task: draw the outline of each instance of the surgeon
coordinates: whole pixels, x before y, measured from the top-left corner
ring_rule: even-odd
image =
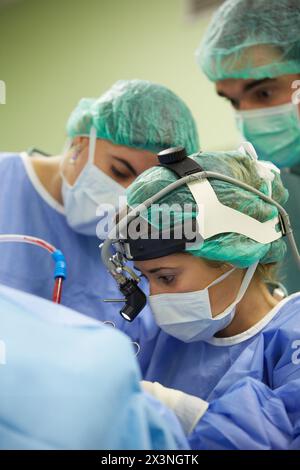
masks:
[[[196,53],[198,63],[208,78],[215,83],[217,94],[229,101],[234,109],[237,127],[246,139],[252,142],[261,158],[272,162],[282,169],[282,180],[290,195],[287,209],[290,214],[294,227],[297,242],[300,243],[300,206],[299,199],[300,177],[300,123],[299,119],[300,87],[300,40],[299,35],[300,13],[300,4],[298,0],[283,0],[276,2],[269,0],[227,0],[215,14],[201,44]],[[300,288],[299,276],[290,251],[281,274],[289,292],[297,292]]]
[[[117,81],[106,93],[96,99],[82,99],[71,115],[67,124],[69,143],[63,155],[53,157],[29,156],[25,154],[0,154],[0,233],[19,233],[39,237],[53,244],[64,253],[68,267],[68,277],[65,283],[62,300],[63,304],[91,317],[108,322],[122,329],[127,328],[118,312],[117,304],[105,304],[103,299],[115,297],[114,285],[101,263],[98,245],[104,237],[98,207],[105,204],[113,209],[119,205],[119,198],[124,199],[125,189],[140,173],[157,162],[156,152],[170,146],[185,144],[189,152],[198,150],[198,138],[195,123],[190,111],[183,101],[166,87],[143,80]],[[50,298],[52,289],[52,260],[34,247],[11,245],[0,245],[0,283],[46,298]],[[154,335],[156,331],[146,312],[129,332],[134,340],[146,341]],[[141,343],[139,359],[142,363],[146,349]]]
[[[193,449],[295,449],[300,447],[300,413],[298,402],[300,387],[300,294],[296,293],[280,301],[269,292],[268,283],[276,281],[278,264],[285,256],[286,248],[276,205],[285,203],[288,196],[275,166],[258,160],[253,146],[246,142],[238,151],[218,152],[202,152],[182,161],[165,162],[144,172],[127,190],[129,209],[135,209],[142,203],[140,226],[144,226],[139,235],[134,232],[131,220],[117,249],[129,259],[133,259],[136,267],[148,280],[150,289],[149,301],[155,320],[161,329],[144,382],[144,388],[172,409],[181,420]],[[167,187],[184,176],[203,171],[218,173],[221,179],[214,177],[185,183],[167,191]],[[151,197],[161,197],[147,208],[144,204]],[[238,184],[222,180],[225,176],[235,178]],[[191,228],[202,237],[191,238]],[[263,199],[264,195],[272,198],[272,203]],[[247,184],[250,188],[240,187],[238,183]],[[166,191],[163,196],[156,195],[162,190]],[[178,227],[184,228],[180,236],[178,231]],[[252,193],[251,188],[260,192]]]
[[[174,414],[141,391],[139,382],[140,375],[131,345],[126,336],[95,320],[41,298],[0,285],[0,450],[18,450],[157,449],[176,449],[189,448],[182,430]]]

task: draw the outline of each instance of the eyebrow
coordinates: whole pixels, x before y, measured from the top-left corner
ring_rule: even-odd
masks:
[[[137,176],[138,175],[136,171],[131,164],[127,162],[127,161],[115,156],[113,156],[113,158],[122,164],[135,176]]]
[[[256,80],[245,85],[243,92],[244,91],[249,91],[265,83],[273,82],[277,79],[265,78],[264,79]]]
[[[254,89],[262,84],[276,81],[276,78],[266,78],[258,80],[254,80],[251,82],[246,84],[244,87],[242,92],[247,92]],[[231,97],[224,92],[220,90],[221,91],[217,91],[217,94],[222,97],[230,99],[232,99],[232,97]]]

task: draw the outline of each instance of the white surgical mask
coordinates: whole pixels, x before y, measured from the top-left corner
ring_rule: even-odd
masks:
[[[156,321],[163,331],[176,338],[186,343],[204,340],[208,340],[231,323],[235,314],[236,305],[240,302],[248,287],[255,272],[258,262],[248,268],[245,274],[236,298],[224,311],[214,317],[212,315],[208,289],[212,286],[220,283],[233,272],[235,268],[227,272],[207,286],[205,289],[197,291],[185,293],[179,293],[161,294],[149,296],[150,305]]]
[[[82,234],[92,236],[97,234],[99,238],[105,238],[103,229],[108,224],[101,224],[101,216],[103,219],[104,213],[109,226],[115,214],[120,200],[124,205],[125,188],[116,182],[97,167],[94,163],[94,159],[96,140],[96,129],[93,127],[90,132],[88,161],[73,186],[68,183],[63,175],[62,193],[67,221],[70,227],[75,231]],[[101,206],[106,209],[101,211]]]

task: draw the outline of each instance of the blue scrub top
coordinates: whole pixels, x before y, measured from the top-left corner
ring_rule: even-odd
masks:
[[[0,154],[0,234],[19,234],[32,235],[46,240],[64,253],[67,263],[68,277],[63,286],[62,304],[88,316],[103,321],[111,321],[121,330],[130,336],[132,340],[138,342],[141,348],[138,360],[143,370],[147,367],[158,330],[150,311],[147,307],[131,325],[119,315],[120,304],[104,303],[103,299],[120,297],[114,280],[107,272],[101,261],[99,246],[101,242],[98,238],[81,235],[72,230],[67,223],[62,206],[56,202],[40,183],[26,154]],[[54,263],[50,255],[39,247],[15,243],[0,243],[0,282],[8,286],[28,292],[47,299],[52,299]]]
[[[168,335],[162,331],[159,335],[146,376],[146,380],[158,382],[167,387],[174,388],[206,400],[209,404],[208,409],[198,423],[194,431],[188,438],[192,449],[300,449],[300,409],[299,404],[300,382],[300,292],[283,300],[258,323],[247,331],[229,338],[213,338],[209,341],[186,343]]]

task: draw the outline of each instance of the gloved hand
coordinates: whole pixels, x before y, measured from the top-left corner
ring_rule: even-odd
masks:
[[[190,395],[178,390],[165,387],[157,382],[142,381],[141,383],[143,390],[151,394],[155,398],[162,402],[166,406],[172,410],[176,415],[186,435],[190,434],[207,409],[209,405],[207,402],[198,397]]]

